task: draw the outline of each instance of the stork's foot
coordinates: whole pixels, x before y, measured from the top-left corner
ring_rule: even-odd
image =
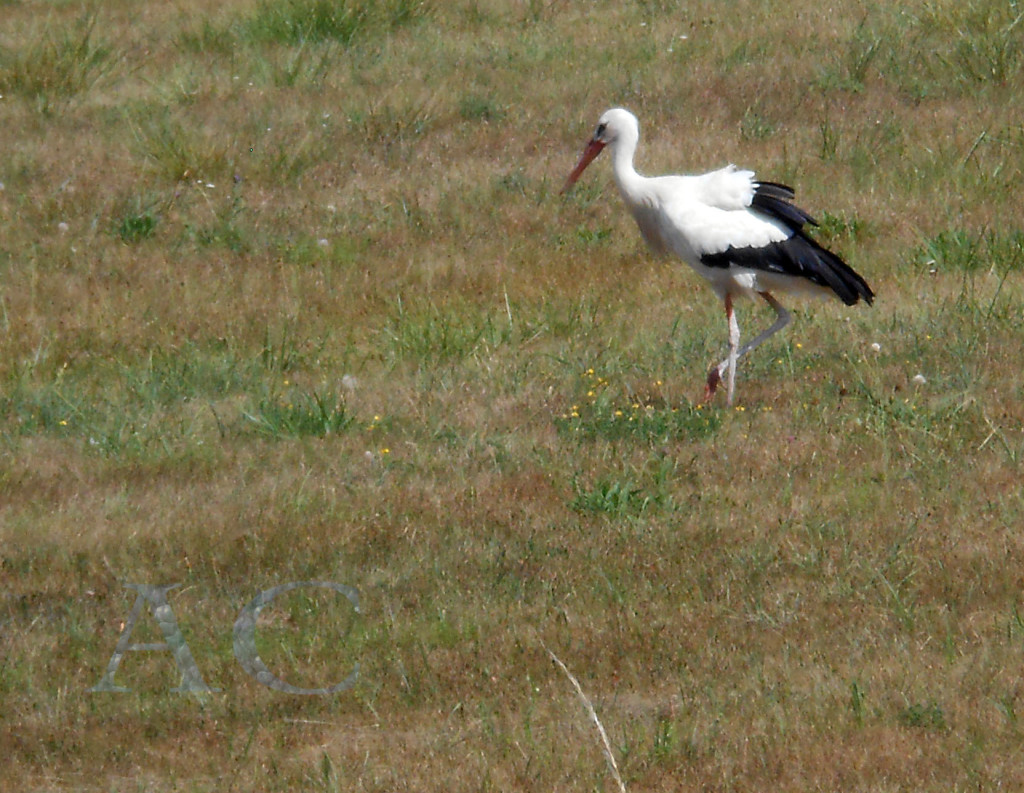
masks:
[[[709,372],[705,388],[704,397],[704,402],[710,402],[716,392],[717,388],[721,381],[721,376],[717,366],[713,366]]]

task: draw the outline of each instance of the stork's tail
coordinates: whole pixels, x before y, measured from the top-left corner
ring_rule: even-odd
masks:
[[[809,237],[801,231],[796,233],[787,243],[791,243],[790,252],[798,248],[804,250],[798,255],[803,260],[804,268],[820,278],[818,282],[828,286],[847,305],[853,305],[863,298],[869,305],[873,303],[874,293],[863,277],[861,276],[841,258]]]
[[[874,293],[864,279],[836,254],[822,246],[806,234],[803,227],[807,224],[817,226],[817,221],[808,213],[792,203],[795,193],[790,186],[774,182],[758,182],[751,203],[752,208],[782,223],[793,232],[793,237],[778,245],[789,261],[782,269],[786,271],[794,271],[821,285],[831,288],[845,304],[852,305],[863,299],[870,305],[873,301]]]

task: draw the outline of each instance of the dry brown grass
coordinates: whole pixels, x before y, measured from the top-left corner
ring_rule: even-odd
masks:
[[[267,38],[261,2],[105,3],[87,40],[79,6],[0,3],[0,562],[0,747],[8,790],[611,790],[598,736],[544,647],[561,657],[593,702],[629,790],[1014,790],[1024,782],[1020,744],[1023,402],[1020,189],[1024,144],[1018,113],[1024,63],[1012,45],[1012,5],[982,2],[841,11],[822,5],[477,2],[419,5],[417,22],[369,22],[352,42]],[[650,173],[740,164],[787,182],[880,297],[872,309],[800,306],[795,326],[742,367],[739,410],[694,406],[706,369],[725,343],[721,310],[691,272],[649,260],[600,167],[567,200],[556,193],[599,112],[616,103],[635,109],[644,125],[640,167]],[[181,583],[169,599],[205,681],[222,691],[202,698],[169,693],[178,676],[167,653],[129,653],[116,677],[131,693],[93,693],[134,600],[131,583]],[[296,591],[261,614],[259,652],[281,677],[315,686],[341,680],[359,662],[358,685],[333,697],[289,697],[249,679],[232,655],[231,626],[245,603],[277,583],[333,579],[360,591],[361,614],[325,592]],[[161,640],[147,613],[134,640]],[[742,307],[745,330],[765,320],[757,307]]]

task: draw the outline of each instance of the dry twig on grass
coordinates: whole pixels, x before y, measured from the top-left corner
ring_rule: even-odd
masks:
[[[598,730],[602,743],[603,749],[613,776],[618,784],[621,793],[628,793],[619,772],[606,731],[600,721],[592,704],[583,691],[577,679],[568,669],[565,665],[549,648],[545,647],[545,649],[554,662],[559,666],[572,684]]]

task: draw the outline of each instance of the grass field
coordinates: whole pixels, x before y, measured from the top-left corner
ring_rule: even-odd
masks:
[[[509,0],[181,0],[171,3],[0,0],[0,751],[4,791],[616,790],[593,722],[548,649],[567,665],[593,703],[629,791],[969,791],[1024,789],[1024,439],[1023,6],[988,0],[832,7],[821,3]],[[601,159],[568,197],[557,194],[601,111],[621,104],[643,124],[638,166],[645,173],[710,170],[732,162],[798,188],[798,202],[821,220],[818,238],[842,253],[878,293],[874,307],[795,302],[796,321],[739,367],[737,407],[699,403],[706,371],[725,351],[726,321],[711,291],[686,267],[649,258]],[[172,693],[182,678],[170,651],[126,652],[115,679],[127,692],[89,692],[101,679],[138,595],[125,584],[178,585],[166,598],[209,693]],[[302,586],[279,595],[258,614],[255,647],[272,674],[298,687],[324,688],[359,670],[353,687],[323,697],[286,694],[252,678],[235,657],[232,627],[245,606],[273,586],[331,581],[357,590],[359,609],[335,590]],[[156,618],[144,607],[130,641],[163,642]],[[739,304],[744,334],[771,322],[770,310]]]

